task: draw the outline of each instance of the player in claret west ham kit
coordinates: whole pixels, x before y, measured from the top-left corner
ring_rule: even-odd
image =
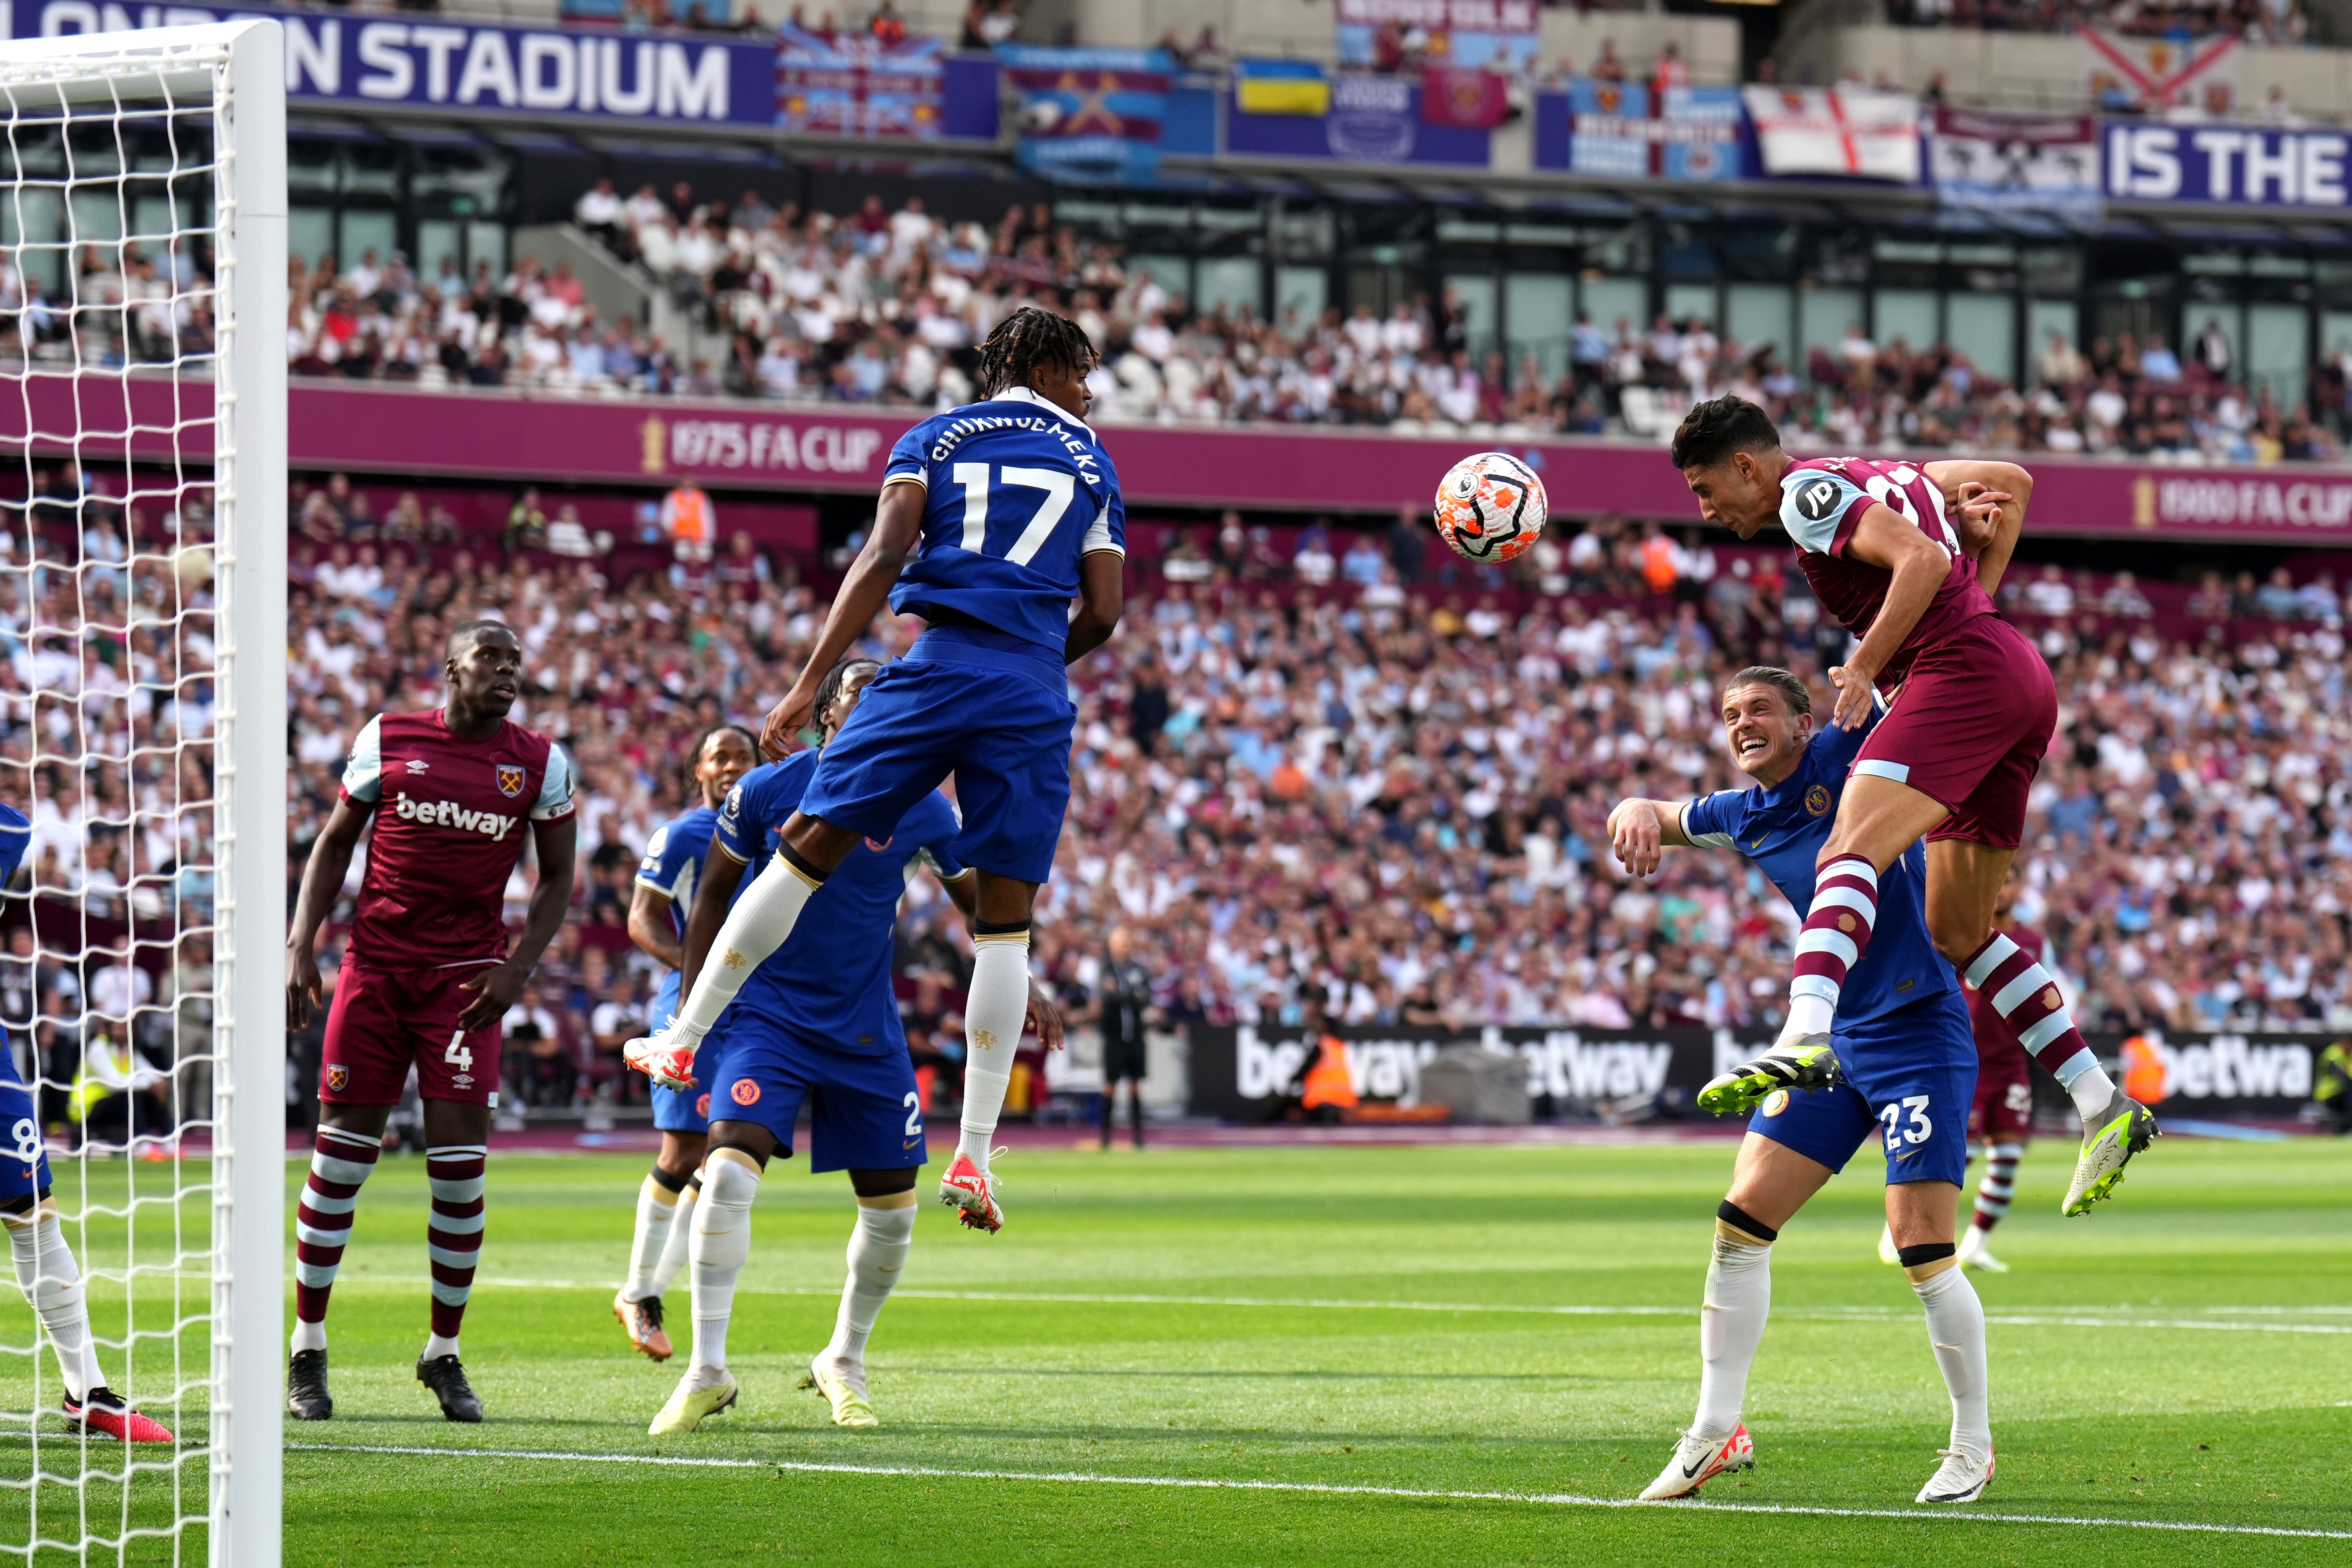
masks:
[[[2153,1114],[2121,1092],[2097,1063],[2049,972],[1993,927],[1998,891],[2021,839],[2030,789],[2056,723],[2055,681],[2042,657],[1997,611],[1992,597],[2021,530],[2032,476],[2011,463],[1790,458],[1764,410],[1734,395],[1697,404],[1677,429],[1671,455],[1706,516],[1747,540],[1777,521],[1797,544],[1801,566],[1822,605],[1862,640],[1831,678],[1838,691],[1831,723],[1853,731],[1870,720],[1876,689],[1891,706],[1858,749],[1796,945],[1788,1020],[1774,1047],[1703,1089],[1700,1105],[1717,1113],[1748,1110],[1774,1089],[1823,1087],[1837,1074],[1831,1033],[1845,980],[1872,941],[1881,875],[1923,834],[1927,837],[1926,915],[1935,945],[2068,1091],[2084,1121],[2083,1144],[2062,1212],[2079,1215],[2116,1189],[2127,1162],[2157,1134]]]
[[[520,647],[511,629],[493,620],[461,624],[446,644],[447,703],[435,711],[376,716],[356,736],[335,806],[305,869],[289,952],[288,1026],[307,1026],[323,989],[313,949],[365,826],[375,824],[352,926],[326,1026],[315,1155],[297,1215],[296,1310],[288,1408],[298,1420],[329,1419],[325,1317],[361,1187],[374,1170],[387,1118],[414,1067],[423,1103],[430,1194],[431,1330],[415,1370],[451,1421],[478,1422],[483,1413],[460,1363],[458,1334],[482,1241],[487,1138],[499,1078],[500,1024],[562,920],[572,889],[577,844],[571,763],[552,741],[506,720],[519,695]],[[539,868],[523,931],[509,952],[503,895],[528,839]]]

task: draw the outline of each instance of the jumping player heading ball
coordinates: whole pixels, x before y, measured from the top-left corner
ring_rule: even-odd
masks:
[[[1999,616],[1991,597],[2015,548],[2033,480],[2023,468],[2002,462],[1790,458],[1764,410],[1734,395],[1696,405],[1676,430],[1671,454],[1706,517],[1747,540],[1777,521],[1797,544],[1801,567],[1821,603],[1862,641],[1831,678],[1839,691],[1831,722],[1853,730],[1870,717],[1875,687],[1892,706],[1858,751],[1797,944],[1788,1021],[1773,1048],[1707,1086],[1700,1103],[1714,1111],[1747,1110],[1774,1089],[1822,1088],[1836,1076],[1829,1036],[1845,979],[1872,940],[1881,874],[1923,833],[1927,838],[1926,914],[1934,943],[2067,1089],[2084,1120],[2084,1141],[2063,1212],[2078,1215],[2114,1190],[2128,1160],[2157,1134],[2152,1113],[2123,1094],[2097,1064],[2048,971],[1993,927],[1996,898],[2022,836],[2029,791],[2054,729],[2057,698],[2049,668],[2025,637]]]
[[[1106,641],[1117,627],[1123,599],[1124,513],[1116,470],[1085,416],[1096,353],[1075,321],[1027,306],[1001,321],[981,347],[982,401],[926,418],[893,446],[868,542],[844,580],[802,674],[765,721],[762,747],[780,759],[812,716],[821,684],[887,605],[928,625],[908,653],[876,674],[841,732],[824,748],[767,867],[739,897],[671,1025],[625,1048],[628,1060],[662,1082],[693,1080],[695,1053],[750,975],[793,934],[804,909],[861,842],[888,843],[904,815],[953,773],[964,824],[956,854],[977,872],[974,964],[966,1013],[966,1082],[959,1151],[942,1175],[940,1194],[971,1227],[992,1233],[1003,1223],[990,1149],[1030,999],[1027,963],[1033,903],[1050,872],[1070,791],[1069,757],[1075,717],[1064,668]]]

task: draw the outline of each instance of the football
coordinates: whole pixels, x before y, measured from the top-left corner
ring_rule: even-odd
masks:
[[[1466,559],[1489,563],[1507,562],[1534,545],[1547,518],[1548,503],[1542,481],[1525,462],[1508,454],[1490,451],[1465,458],[1448,469],[1436,492],[1434,518],[1436,529],[1448,546]]]

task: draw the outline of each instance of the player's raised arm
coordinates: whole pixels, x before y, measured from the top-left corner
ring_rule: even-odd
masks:
[[[1873,501],[1863,513],[1843,552],[1849,557],[1887,570],[1891,576],[1883,605],[1864,638],[1844,665],[1829,672],[1838,690],[1831,722],[1846,729],[1859,728],[1874,711],[1875,678],[1900,649],[1932,603],[1952,567],[1951,554],[1918,527],[1885,505]]]
[[[1662,847],[1690,846],[1682,824],[1685,803],[1632,797],[1619,803],[1609,818],[1612,851],[1630,874],[1639,879],[1654,874],[1662,862]]]
[[[1942,491],[1954,516],[1964,552],[1977,560],[1979,583],[1989,595],[1997,593],[2021,532],[2034,481],[2030,471],[2014,463],[1966,458],[1925,464],[1924,472]]]
[[[888,602],[890,591],[920,534],[927,492],[921,481],[896,477],[884,487],[867,541],[845,579],[831,605],[819,637],[793,687],[767,717],[761,736],[762,751],[778,761],[792,751],[793,738],[807,722],[822,679],[846,654]]]

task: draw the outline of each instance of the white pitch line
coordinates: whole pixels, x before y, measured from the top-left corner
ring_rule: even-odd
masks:
[[[1632,1499],[1552,1493],[1446,1489],[1296,1481],[1124,1476],[1090,1473],[956,1469],[940,1467],[860,1465],[732,1458],[592,1453],[384,1445],[288,1443],[288,1451],[524,1460],[723,1469],[760,1469],[892,1478],[1082,1484],[1189,1489],[1220,1489],[1433,1500],[1484,1501],[1600,1509],[1653,1509],[1737,1514],[1772,1514],[1951,1522],[2001,1523],[2318,1539],[2352,1540],[2352,1531],[2095,1517],[1772,1504],[1717,1503],[1699,1500],[1664,1504],[1644,1504]]]
[[[1644,1304],[1525,1304],[1297,1298],[1210,1297],[1137,1293],[1069,1293],[899,1289],[893,1298],[974,1302],[1191,1306],[1283,1310],[1313,1309],[1412,1312],[1595,1317],[1695,1318],[1695,1307]],[[2352,1323],[2242,1322],[2121,1315],[2135,1309],[2061,1308],[1985,1314],[1989,1325],[2165,1329],[2335,1335],[2352,1335]],[[1772,1315],[1780,1320],[1913,1322],[1917,1315],[1900,1308],[1859,1307],[1777,1308]],[[525,1289],[612,1289],[613,1282],[491,1277],[477,1279],[480,1287]],[[737,1295],[838,1299],[838,1289],[738,1286]],[[338,1280],[343,1286],[430,1284],[428,1277],[352,1274]],[[2199,1310],[2220,1313],[2293,1311],[2294,1308],[2210,1308]],[[2310,1308],[2310,1311],[2335,1312],[2342,1308]]]

